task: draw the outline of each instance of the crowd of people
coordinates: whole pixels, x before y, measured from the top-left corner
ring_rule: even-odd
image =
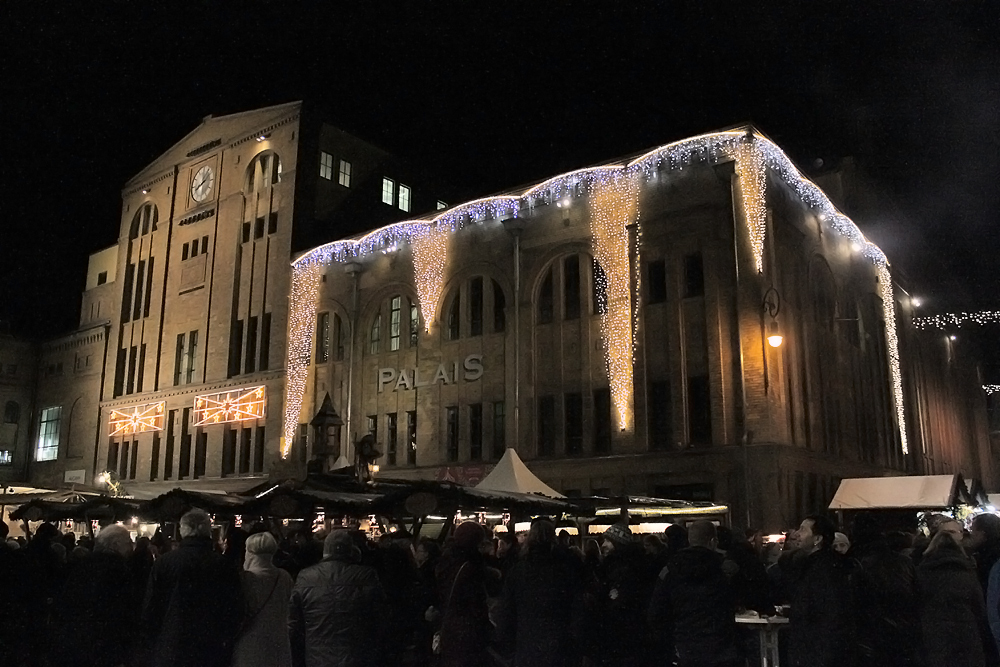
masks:
[[[7,539],[8,526],[0,523],[0,665],[91,667],[372,667],[384,665],[462,667],[509,665],[516,667],[741,667],[759,664],[756,632],[736,619],[787,614],[789,624],[781,632],[783,663],[797,667],[998,667],[1000,653],[1000,517],[986,513],[973,518],[969,530],[946,516],[931,517],[928,535],[881,531],[871,516],[859,516],[845,535],[825,515],[810,515],[779,544],[702,520],[671,526],[661,535],[634,535],[626,520],[582,541],[546,519],[536,519],[525,534],[500,533],[496,538],[477,522],[459,523],[443,543],[393,533],[374,541],[358,530],[342,528],[319,534],[263,525],[231,530],[217,543],[208,514],[194,509],[180,518],[178,542],[160,534],[135,540],[121,524],[102,528],[93,539],[60,533],[55,525],[44,523],[27,539]]]

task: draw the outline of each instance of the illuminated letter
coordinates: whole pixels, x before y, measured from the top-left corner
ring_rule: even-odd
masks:
[[[391,382],[395,379],[397,374],[395,369],[391,368],[381,368],[379,371],[379,392],[383,391],[385,385]]]
[[[399,371],[399,376],[395,385],[394,391],[399,390],[401,387],[408,390],[413,388],[410,382],[407,371],[403,369]]]
[[[465,373],[464,377],[465,381],[474,381],[480,379],[483,374],[482,354],[473,354],[465,358],[464,365]]]

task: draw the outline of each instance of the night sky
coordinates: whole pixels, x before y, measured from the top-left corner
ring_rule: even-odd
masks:
[[[0,11],[0,115],[5,133],[0,171],[0,317],[19,335],[44,339],[74,328],[89,254],[116,241],[123,183],[194,128],[207,114],[220,115],[301,99],[320,104],[334,123],[431,171],[447,186],[453,203],[749,120],[781,145],[807,174],[849,155],[882,194],[880,210],[855,221],[887,254],[914,293],[925,297],[925,312],[1000,308],[1000,281],[993,268],[1000,249],[1000,3],[627,1],[321,3],[278,2],[200,3],[4,3]]]

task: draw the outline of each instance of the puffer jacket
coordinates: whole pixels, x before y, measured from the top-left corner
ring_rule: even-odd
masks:
[[[301,571],[292,592],[289,609],[289,633],[294,667],[367,667],[381,664],[379,649],[381,643],[376,635],[384,617],[385,597],[376,572],[373,568],[335,557],[328,557],[319,563]]]

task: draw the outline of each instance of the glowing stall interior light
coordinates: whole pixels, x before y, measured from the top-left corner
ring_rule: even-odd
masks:
[[[210,424],[237,422],[260,419],[265,417],[266,403],[266,388],[262,386],[245,389],[240,389],[196,396],[194,402],[194,426]]]
[[[757,149],[756,141],[750,136],[745,141],[741,141],[735,151],[735,163],[740,185],[745,218],[756,268],[758,273],[763,272],[763,251],[767,227],[766,222],[767,213],[766,204],[766,170],[763,153]]]
[[[744,196],[744,205],[757,271],[762,268],[766,213],[765,193],[768,173],[790,187],[823,224],[859,247],[859,252],[873,263],[886,278],[883,289],[892,290],[887,258],[875,244],[868,242],[857,226],[837,209],[818,186],[803,176],[778,146],[757,132],[748,140],[746,130],[734,130],[696,136],[653,149],[626,164],[613,164],[582,169],[548,179],[522,192],[478,199],[440,212],[436,216],[395,223],[355,239],[347,239],[317,247],[294,260],[290,304],[286,394],[283,421],[282,457],[289,456],[303,405],[321,273],[329,264],[346,262],[410,245],[414,253],[414,276],[426,328],[434,320],[448,265],[447,255],[428,257],[443,241],[431,229],[444,236],[470,225],[519,217],[521,210],[559,203],[569,206],[582,189],[607,200],[593,209],[609,219],[591,223],[608,237],[603,241],[594,240],[595,254],[607,273],[609,297],[633,303],[632,296],[622,297],[611,276],[617,270],[615,264],[628,255],[627,235],[621,236],[622,248],[610,249],[612,221],[625,219],[621,208],[629,198],[614,190],[630,182],[658,183],[660,172],[682,171],[693,164],[714,164],[735,159]],[[617,349],[616,360],[631,363],[634,333],[620,321],[625,309],[609,307],[606,325],[602,320],[609,351],[609,374],[614,384],[631,375],[631,369],[619,371],[610,367],[611,350]],[[903,450],[907,451],[894,307],[890,298],[885,311],[888,355]],[[630,383],[615,396],[616,407],[622,412],[621,398],[632,391]],[[601,195],[601,183],[619,183]]]
[[[912,321],[915,328],[922,330],[933,328],[942,329],[953,327],[959,328],[968,323],[980,325],[996,324],[1000,322],[1000,311],[985,310],[976,312],[947,313],[930,316],[914,317]],[[914,305],[918,305],[914,299]]]
[[[908,446],[903,398],[903,393],[896,327],[894,290],[891,275],[887,264],[881,264],[877,266],[880,291],[883,304],[886,334],[887,349],[891,374],[891,387],[896,407],[901,447],[904,454],[908,454]]]
[[[161,431],[164,427],[164,416],[165,402],[161,401],[153,403],[148,403],[127,408],[111,410],[109,418],[109,436],[128,435],[150,431]]]
[[[429,332],[435,318],[444,283],[444,275],[447,262],[451,229],[442,225],[426,224],[422,233],[415,233],[412,241],[414,282],[418,295],[425,331]]]
[[[611,397],[619,416],[619,425],[623,431],[632,427],[632,414],[634,354],[634,340],[632,324],[632,312],[633,302],[629,234],[627,227],[637,219],[638,178],[633,170],[615,170],[601,174],[600,178],[591,182],[590,223],[594,256],[603,270],[606,282],[607,310],[601,317],[601,330],[605,345],[606,364],[609,378]]]

